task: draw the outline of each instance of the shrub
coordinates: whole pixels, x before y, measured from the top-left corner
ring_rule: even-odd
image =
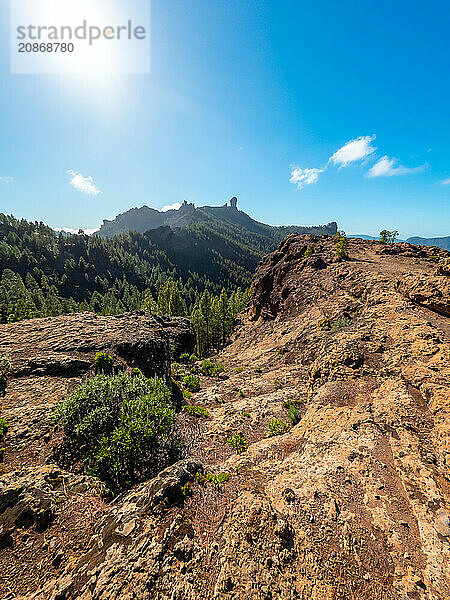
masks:
[[[259,374],[262,373],[262,368],[260,367],[256,367],[254,370],[255,374]]]
[[[330,327],[331,331],[335,332],[351,324],[351,320],[350,318],[346,316],[341,316],[343,317],[339,317],[332,322]]]
[[[296,425],[300,422],[301,418],[301,414],[299,410],[292,404],[291,404],[288,409],[288,417],[294,427]]]
[[[289,409],[291,405],[297,408],[299,406],[304,402],[301,400],[287,400],[283,402],[283,407],[288,410]]]
[[[181,363],[185,364],[189,362],[190,355],[187,353],[182,353],[179,358],[180,362]]]
[[[274,436],[281,435],[287,432],[290,428],[288,424],[284,420],[277,418],[273,418],[268,424],[268,428],[269,436]]]
[[[182,395],[184,399],[191,399],[192,397],[192,393],[187,390],[183,390]]]
[[[56,417],[66,436],[62,448],[74,458],[83,462],[86,471],[99,477],[113,490],[124,489],[136,481],[153,476],[178,456],[179,447],[173,435],[174,430],[175,414],[171,401],[170,391],[162,380],[121,374],[116,376],[99,375],[88,380],[74,391],[57,409]]]
[[[195,354],[191,354],[189,357],[189,361],[190,363],[194,363],[198,361],[199,360],[197,356]]]
[[[393,231],[386,230],[382,230],[379,235],[379,239],[381,243],[391,244],[395,243],[395,241],[399,234],[399,232],[395,230]]]
[[[113,360],[112,357],[104,352],[98,352],[95,356],[94,362],[96,371],[98,373],[111,373],[112,371]]]
[[[346,260],[349,258],[348,251],[348,241],[345,232],[339,230],[334,237],[337,241],[336,249],[335,252],[335,256],[341,260]]]
[[[218,490],[220,489],[222,485],[230,479],[230,473],[226,472],[222,472],[216,475],[211,473],[206,473],[205,478],[214,487]]]
[[[134,368],[132,371],[132,376],[141,376],[143,375],[142,371],[138,368]]]
[[[200,381],[198,376],[194,375],[188,375],[183,378],[183,382],[184,388],[191,392],[198,392],[200,389]]]
[[[226,441],[229,446],[234,449],[237,454],[240,454],[246,451],[248,447],[248,443],[247,441],[241,432],[239,432],[233,436],[229,437]]]
[[[245,395],[242,389],[239,389],[238,391],[238,395],[240,398],[244,398],[245,396]]]
[[[242,414],[242,416],[247,418],[251,418],[251,414],[249,412],[243,411]]]
[[[182,406],[182,410],[183,410],[189,414],[194,416],[201,417],[209,418],[209,414],[207,410],[203,407],[194,405],[186,405]]]
[[[181,487],[181,492],[184,497],[188,497],[188,496],[192,495],[192,488],[190,483],[188,482],[182,486]]]
[[[171,375],[174,379],[179,380],[183,377],[186,373],[184,369],[179,363],[175,362],[171,363]]]
[[[205,476],[201,471],[197,471],[195,474],[195,478],[198,483],[202,485],[203,484],[204,484],[206,480]]]
[[[224,371],[224,364],[216,363],[208,359],[202,361],[200,368],[200,372],[204,375],[207,376],[216,376],[220,374],[220,373]]]
[[[309,246],[308,245],[304,252],[302,258],[305,259],[312,255],[313,253],[313,251],[311,247]]]
[[[344,315],[333,320],[325,318],[318,323],[318,325],[322,330],[335,332],[351,324],[351,320],[348,316]]]
[[[9,428],[9,426],[4,417],[0,417],[0,440],[4,438]]]
[[[242,373],[244,369],[242,368],[244,367],[238,367],[234,369],[235,374],[237,374]]]

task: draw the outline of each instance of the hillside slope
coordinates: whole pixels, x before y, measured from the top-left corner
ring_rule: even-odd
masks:
[[[50,569],[47,584],[28,582],[28,588],[7,578],[6,583],[28,599],[51,600],[185,599],[374,600],[444,600],[450,596],[450,390],[450,279],[449,252],[402,243],[392,246],[356,239],[349,241],[350,261],[336,261],[334,239],[292,234],[260,263],[253,282],[251,305],[231,343],[219,357],[227,369],[221,379],[202,377],[202,388],[190,401],[208,409],[208,419],[190,418],[189,457],[107,505],[95,505],[95,525],[87,521],[96,534],[82,558],[72,528],[63,538],[59,528],[63,514],[42,534],[33,533],[37,557],[42,538],[65,558]],[[192,476],[203,469],[213,474],[230,473],[230,479],[217,488]],[[269,432],[269,422],[276,417],[288,423],[288,406],[297,407],[297,424]],[[241,431],[249,447],[237,455],[225,441]],[[42,469],[45,451],[29,460],[30,469]],[[73,507],[84,506],[82,492],[72,492]],[[190,478],[193,495],[182,496],[180,489]],[[27,471],[19,482],[23,486],[36,475]],[[21,388],[13,379],[18,404]],[[12,482],[4,479],[4,489],[11,490]],[[13,540],[23,539],[14,529]],[[304,258],[307,246],[313,253]]]
[[[407,238],[407,242],[414,244],[430,246],[436,246],[445,249],[450,250],[450,236],[444,237],[431,238],[413,237]]]
[[[159,215],[155,227],[143,233],[132,231],[110,237],[79,235],[58,235],[48,226],[0,214],[0,323],[15,321],[37,316],[53,316],[82,310],[91,310],[101,314],[116,314],[141,308],[147,289],[156,298],[161,287],[169,277],[175,280],[189,312],[206,289],[212,294],[218,295],[224,287],[228,295],[240,288],[244,289],[248,287],[259,260],[267,253],[273,251],[279,242],[292,228],[276,228],[258,223],[240,211],[226,207],[194,209],[194,217],[181,227],[174,216],[167,221],[166,216],[172,212],[183,218],[183,207],[178,211],[163,213],[147,209]],[[326,234],[336,232],[336,223],[322,228],[310,228],[318,233]]]

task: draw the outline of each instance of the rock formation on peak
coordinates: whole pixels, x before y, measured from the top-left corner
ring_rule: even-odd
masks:
[[[186,228],[193,225],[201,225],[214,228],[225,224],[233,229],[238,228],[243,228],[245,234],[256,234],[280,241],[284,236],[293,231],[300,233],[323,235],[332,235],[337,232],[337,224],[333,221],[326,225],[312,226],[272,226],[257,221],[244,212],[237,208],[238,199],[234,196],[230,200],[230,205],[196,207],[193,203],[183,202],[179,209],[172,209],[162,212],[144,205],[139,208],[133,208],[117,216],[112,220],[104,220],[97,235],[101,237],[111,237],[118,234],[133,231],[144,233],[163,227],[170,227],[174,229]]]
[[[83,479],[72,482],[64,514],[57,509],[43,534],[34,522],[27,527],[6,517],[17,504],[17,487],[36,502],[32,478],[41,483],[44,510],[54,476],[43,470],[38,454],[30,457],[29,471],[6,473],[0,483],[0,520],[4,550],[2,593],[4,597],[40,600],[222,599],[293,600],[444,600],[450,597],[450,347],[448,251],[402,243],[391,246],[358,239],[349,240],[349,260],[337,260],[335,239],[292,234],[261,262],[253,280],[251,302],[229,346],[216,358],[226,366],[221,378],[201,377],[201,389],[189,402],[207,408],[207,418],[190,417],[190,456],[108,503],[101,502]],[[22,377],[34,378],[34,393],[47,387],[41,371],[26,373],[25,348],[13,357],[15,374],[7,389],[6,406],[27,406],[34,402],[20,383]],[[42,560],[48,572],[25,583],[14,581],[7,561],[19,556],[29,569],[34,556]],[[74,524],[80,525],[79,509],[87,497],[92,504],[94,518],[86,514],[87,537],[80,539]],[[10,352],[21,345],[18,330],[2,348]],[[245,442],[236,453],[229,441],[236,437]],[[72,342],[60,343],[57,353],[69,352]],[[60,470],[59,476],[70,484],[72,475]],[[29,325],[39,339],[40,322]]]

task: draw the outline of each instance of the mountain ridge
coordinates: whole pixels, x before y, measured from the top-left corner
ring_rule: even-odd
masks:
[[[197,207],[192,203],[184,202],[179,209],[171,209],[163,212],[145,205],[141,207],[132,208],[118,215],[112,220],[105,219],[96,235],[103,237],[107,237],[131,231],[137,231],[141,233],[156,229],[162,226],[168,226],[172,228],[186,227],[192,224],[214,220],[219,220],[244,227],[248,232],[278,237],[279,241],[288,234],[293,232],[320,235],[334,235],[337,231],[337,222],[331,222],[325,225],[313,226],[273,226],[256,221],[246,213],[237,208],[237,198],[233,197],[230,201],[230,207],[227,202],[221,206],[207,206]]]
[[[430,246],[436,246],[445,249],[450,250],[450,236],[437,237],[431,238],[426,238],[418,236],[414,236],[406,239],[406,241],[412,244]]]

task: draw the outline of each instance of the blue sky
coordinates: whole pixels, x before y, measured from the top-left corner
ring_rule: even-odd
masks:
[[[448,44],[450,5],[443,1],[364,1],[152,0],[152,71],[150,75],[95,76],[17,75],[9,74],[9,14],[3,2],[0,17],[0,211],[58,226],[91,228],[131,207],[145,204],[158,208],[187,200],[197,205],[222,203],[238,195],[240,208],[262,221],[274,224],[317,224],[335,220],[349,233],[377,233],[383,228],[398,229],[401,237],[450,235],[450,109],[450,52]]]

